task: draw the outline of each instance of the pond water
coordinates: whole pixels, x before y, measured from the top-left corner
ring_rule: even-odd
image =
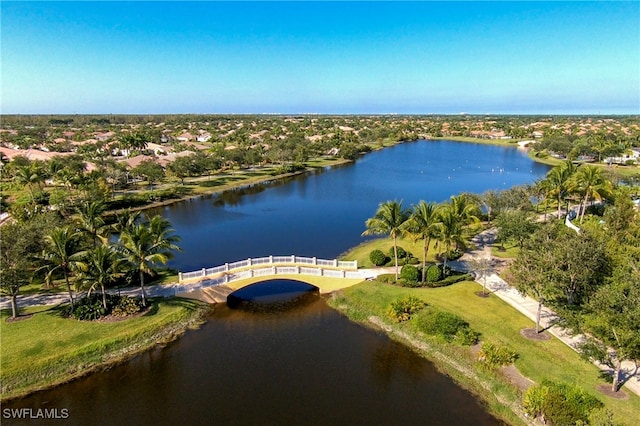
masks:
[[[225,305],[217,305],[201,329],[192,331],[170,345],[140,355],[123,365],[8,404],[2,408],[53,408],[70,410],[64,424],[91,425],[106,424],[334,425],[459,424],[492,425],[501,423],[486,412],[473,396],[436,371],[431,363],[402,345],[377,332],[354,324],[326,305],[325,300],[305,284],[280,280],[248,287]],[[373,215],[380,202],[396,199],[408,206],[421,200],[441,202],[462,191],[479,192],[532,182],[549,168],[530,162],[525,153],[516,149],[441,141],[406,143],[365,156],[352,165],[304,176],[180,203],[156,211],[168,218],[182,239],[183,250],[170,265],[185,271],[258,256],[288,254],[332,258],[361,242],[365,219]],[[33,424],[47,423],[37,419]]]
[[[481,193],[489,189],[506,189],[516,185],[531,183],[548,171],[548,166],[532,162],[524,151],[514,148],[444,141],[420,141],[402,144],[366,155],[353,164],[269,184],[262,184],[209,197],[204,197],[154,210],[169,219],[182,239],[181,245],[183,249],[169,265],[183,271],[189,271],[253,257],[273,255],[293,255],[326,258],[333,258],[365,240],[361,237],[365,220],[374,215],[379,204],[388,200],[400,200],[406,208],[421,200],[441,202],[460,192]]]

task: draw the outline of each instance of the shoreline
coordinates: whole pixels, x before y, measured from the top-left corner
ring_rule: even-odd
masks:
[[[145,211],[199,198],[213,196],[229,190],[233,190],[245,188],[257,184],[263,184],[269,182],[274,182],[297,176],[301,176],[328,168],[347,165],[355,162],[356,160],[339,159],[331,164],[323,166],[308,166],[303,170],[271,176],[266,176],[255,178],[250,178],[237,182],[223,185],[220,187],[210,190],[205,190],[197,194],[192,194],[162,201],[155,202],[135,207],[108,210],[104,215],[112,216],[123,212],[127,210],[136,211]],[[439,140],[468,143],[482,144],[517,148],[517,143],[498,140],[488,140],[460,137],[432,137],[430,138],[423,138],[414,140],[398,141],[382,147],[376,146],[369,152],[374,152],[395,146],[400,144],[413,142]],[[528,156],[534,161],[544,163],[541,159],[531,156]],[[360,156],[362,157],[367,156],[368,152]],[[142,193],[148,192],[143,190]]]
[[[168,344],[178,339],[189,330],[197,328],[205,322],[204,318],[211,306],[201,302],[199,307],[188,313],[187,319],[176,313],[168,322],[157,327],[152,326],[147,330],[140,331],[139,335],[127,340],[127,344],[99,354],[101,360],[97,362],[85,359],[79,354],[74,362],[66,367],[64,372],[53,372],[46,375],[41,371],[29,370],[25,381],[41,380],[30,385],[15,388],[5,392],[7,378],[3,378],[3,391],[0,397],[0,402],[5,403],[15,401],[29,396],[38,392],[48,390],[98,372],[107,370],[114,366],[124,363],[137,356],[154,349]],[[133,319],[129,317],[121,322]],[[6,317],[1,320],[6,323]],[[29,377],[29,372],[35,377]]]

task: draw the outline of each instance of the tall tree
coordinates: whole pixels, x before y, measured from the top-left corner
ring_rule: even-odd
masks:
[[[557,217],[560,217],[562,203],[566,201],[573,192],[575,187],[574,184],[573,175],[578,167],[568,160],[563,163],[552,168],[547,174],[542,183],[542,187],[547,197],[556,199],[557,203]]]
[[[155,275],[159,263],[164,264],[173,257],[173,250],[177,249],[175,236],[169,235],[173,230],[168,226],[168,222],[161,218],[154,221],[155,217],[148,223],[143,223],[135,225],[130,229],[123,231],[120,236],[120,248],[126,260],[139,275],[142,303],[146,307],[146,297],[144,285],[144,274]],[[155,226],[150,224],[155,222]]]
[[[438,204],[432,202],[428,203],[421,200],[418,204],[413,206],[410,217],[405,223],[404,229],[411,234],[423,240],[422,279],[424,285],[426,278],[426,261],[431,239],[437,237],[439,229],[440,217]]]
[[[77,224],[80,231],[86,235],[91,241],[93,247],[97,246],[99,241],[106,242],[108,237],[107,232],[108,227],[106,225],[102,215],[106,210],[106,205],[99,201],[93,201],[91,202],[82,204],[76,209],[76,213],[73,217]]]
[[[8,223],[2,227],[2,238],[0,238],[0,289],[3,295],[9,296],[11,301],[12,317],[15,318],[18,312],[17,301],[17,297],[22,286],[27,285],[30,281],[32,269],[32,265],[29,259],[33,244],[31,244],[26,226],[19,223]]]
[[[80,277],[83,283],[87,284],[89,295],[98,285],[101,289],[103,308],[107,310],[106,291],[106,287],[114,283],[122,274],[122,260],[112,245],[107,244],[103,244],[94,247],[93,249],[87,251],[79,263]]]
[[[56,228],[50,231],[44,238],[45,243],[45,247],[42,254],[42,258],[46,263],[45,267],[48,271],[47,276],[49,281],[54,273],[59,271],[63,274],[68,292],[71,305],[75,304],[69,278],[72,271],[76,269],[83,254],[79,250],[79,235],[67,226],[60,228]]]
[[[541,313],[547,299],[553,298],[554,293],[552,282],[552,275],[554,263],[553,257],[551,251],[547,249],[541,251],[541,247],[547,248],[552,244],[558,234],[560,225],[556,221],[546,224],[531,236],[531,239],[527,240],[524,246],[511,266],[510,270],[513,275],[515,288],[523,295],[529,295],[535,298],[538,304],[535,323],[536,333],[540,332]]]
[[[452,246],[460,247],[464,245],[463,230],[463,224],[458,214],[456,214],[455,210],[451,209],[449,204],[445,204],[440,216],[438,237],[444,246],[445,251],[444,256],[444,269],[445,271],[448,259]]]
[[[583,166],[576,172],[575,177],[577,188],[584,198],[581,204],[580,215],[580,223],[582,223],[586,209],[587,209],[589,200],[601,200],[611,194],[612,190],[611,182],[605,177],[602,169],[594,166]]]
[[[389,235],[393,240],[395,267],[395,278],[398,279],[398,264],[397,241],[397,237],[401,235],[403,223],[407,220],[408,216],[407,212],[402,209],[402,202],[394,201],[389,201],[381,203],[374,217],[367,219],[365,223],[366,229],[362,234],[363,236],[370,235]]]
[[[628,258],[626,263],[621,265],[607,285],[599,288],[590,300],[586,308],[583,323],[583,328],[591,338],[582,348],[584,354],[601,362],[608,365],[614,369],[612,388],[613,392],[618,391],[620,380],[621,361],[627,359],[636,360],[640,359],[640,263],[635,259]],[[612,353],[608,348],[612,348],[616,352]]]

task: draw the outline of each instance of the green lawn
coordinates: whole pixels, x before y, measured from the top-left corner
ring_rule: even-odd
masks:
[[[1,367],[2,399],[18,396],[37,389],[57,384],[92,370],[107,362],[120,360],[125,354],[132,354],[152,347],[160,341],[167,340],[179,333],[190,323],[196,324],[205,307],[204,303],[183,299],[154,300],[152,309],[146,315],[117,322],[92,322],[61,318],[57,313],[56,308],[33,308],[26,311],[33,313],[33,316],[13,322],[6,322],[9,312],[4,310],[0,316],[0,341],[2,349],[0,356]]]
[[[512,258],[516,258],[521,250],[517,244],[509,243],[505,243],[504,247],[499,243],[495,244],[492,244],[491,251],[492,256],[499,258],[503,258],[507,259]]]
[[[391,258],[389,265],[393,265],[393,257],[388,255],[393,249],[393,240],[389,237],[384,238],[378,238],[367,241],[351,249],[340,256],[340,259],[351,260],[358,260],[358,267],[370,268],[374,266],[369,259],[370,252],[376,249],[380,249]],[[415,242],[413,240],[398,238],[398,246],[413,254],[413,256],[422,261],[423,251],[423,240]],[[428,261],[433,262],[437,253],[435,241],[431,243],[427,259]]]
[[[365,321],[369,316],[374,315],[384,319],[389,305],[394,300],[409,295],[417,296],[431,305],[457,314],[469,322],[471,328],[481,333],[481,340],[509,346],[520,355],[515,365],[522,374],[535,382],[539,382],[546,378],[578,385],[604,402],[620,421],[626,420],[625,424],[634,425],[628,419],[638,419],[640,415],[640,397],[628,392],[629,400],[618,400],[600,394],[595,389],[597,385],[604,383],[599,377],[599,370],[593,365],[585,361],[574,351],[555,338],[547,341],[532,341],[521,336],[520,330],[532,327],[533,323],[497,297],[481,298],[474,294],[482,288],[477,283],[465,282],[446,287],[431,289],[414,289],[397,287],[373,281],[360,284],[344,290],[330,302],[335,306],[344,311],[352,318],[359,321]],[[486,376],[474,358],[469,349],[455,345],[437,341],[420,335],[413,321],[394,326],[406,331],[419,339],[435,346],[438,352],[448,354],[458,363],[473,368],[478,375],[492,381],[491,376]],[[509,393],[519,400],[519,391],[505,387],[500,390],[508,394],[504,398],[509,399]],[[457,379],[462,382],[466,380],[464,376]]]

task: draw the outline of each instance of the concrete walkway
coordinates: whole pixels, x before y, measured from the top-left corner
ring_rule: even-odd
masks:
[[[522,295],[497,275],[494,273],[486,278],[487,289],[513,307],[525,316],[535,322],[538,305],[537,301],[527,296]],[[458,261],[448,262],[455,270],[470,271],[469,261],[475,259],[484,257],[499,262],[505,261],[491,257],[491,245],[495,239],[496,228],[492,228],[477,235],[472,241],[476,248],[465,253]],[[541,327],[577,352],[577,345],[584,341],[584,335],[570,335],[567,330],[555,325],[559,318],[554,312],[543,306],[541,317]],[[621,372],[621,381],[626,389],[640,396],[640,372],[633,361],[623,361]],[[597,363],[593,363],[604,371],[612,373],[611,368]]]

